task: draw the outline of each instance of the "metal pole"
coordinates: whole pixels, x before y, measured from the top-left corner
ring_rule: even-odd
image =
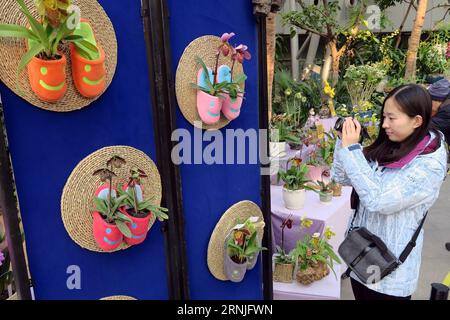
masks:
[[[263,270],[263,294],[265,300],[273,300],[272,265],[272,242],[271,217],[270,176],[266,175],[261,175],[261,205],[264,218],[266,222],[265,229],[265,236],[263,240],[263,246],[269,249],[263,252],[262,256]],[[268,109],[267,60],[266,33],[266,15],[256,14],[256,19],[258,27],[258,68],[259,84],[258,88],[259,104],[259,123],[260,129],[268,129],[269,120]],[[266,171],[270,167],[270,163],[261,165]],[[268,133],[265,141],[266,145],[265,150],[268,150]],[[264,149],[261,145],[260,149]]]
[[[181,187],[181,179],[178,167],[171,161],[171,151],[174,145],[171,139],[172,132],[176,129],[176,107],[171,62],[171,53],[167,5],[165,0],[142,0],[142,14],[144,22],[144,33],[146,41],[152,97],[155,138],[157,153],[157,163],[161,176],[163,187],[163,205],[169,209],[170,218],[163,225],[163,231],[165,240],[166,266],[168,277],[169,295],[170,299],[181,300],[189,299],[189,290],[187,266],[186,246],[184,234],[184,222]]]
[[[3,112],[3,108],[0,102],[0,130],[1,134],[0,143],[0,206],[3,210],[3,217],[5,226],[6,236],[12,268],[18,299],[23,300],[31,300],[30,281],[26,264],[25,256],[20,228],[19,216],[17,200],[14,193],[14,182],[11,163],[8,151],[6,131],[4,125]]]

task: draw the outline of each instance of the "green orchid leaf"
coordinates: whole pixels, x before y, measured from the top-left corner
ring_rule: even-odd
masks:
[[[132,234],[129,228],[124,221],[117,220],[115,221],[116,225],[122,234],[127,237],[130,238],[132,237]]]

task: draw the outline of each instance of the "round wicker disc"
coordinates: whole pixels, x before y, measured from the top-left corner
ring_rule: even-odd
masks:
[[[55,103],[49,103],[42,101],[34,94],[29,83],[28,74],[26,68],[19,74],[20,90],[17,86],[17,69],[20,60],[26,52],[25,43],[24,39],[10,38],[4,38],[0,37],[0,80],[15,93],[33,105],[46,110],[57,112],[67,112],[77,110],[87,106],[99,97],[90,99],[84,97],[79,94],[74,85],[72,77],[69,46],[65,44],[61,46],[61,51],[63,51],[67,59],[66,77],[67,85],[67,91],[62,99]],[[107,15],[99,3],[95,0],[73,0],[73,4],[79,6],[82,18],[86,18],[91,24],[93,28],[97,42],[101,45],[105,52],[106,82],[106,89],[110,84],[115,72],[117,61],[117,41],[113,26]],[[25,16],[19,9],[20,7],[15,0],[1,0],[0,5],[0,24],[18,24],[27,27],[28,21]],[[24,0],[31,13],[37,18],[38,16],[33,0]]]
[[[203,124],[197,112],[196,101],[196,89],[192,88],[191,84],[197,82],[197,74],[201,67],[195,61],[195,57],[198,56],[205,62],[206,66],[212,69],[214,68],[216,59],[215,53],[222,42],[220,38],[216,36],[203,36],[191,42],[185,50],[178,64],[176,75],[176,95],[179,107],[184,117],[193,125],[199,127],[195,122],[201,122],[203,129],[220,129],[228,124],[229,120],[222,114],[220,120],[216,123],[211,125]],[[232,67],[230,56],[226,57],[220,55],[218,66],[225,64]],[[236,63],[233,72],[233,76],[244,72],[241,63]],[[244,89],[244,84],[241,88]]]
[[[144,171],[149,177],[141,179],[141,185],[143,190],[144,198],[153,198],[155,204],[159,205],[161,201],[161,182],[159,173],[157,168],[153,161],[143,152],[128,146],[114,146],[103,148],[93,153],[81,161],[72,172],[64,187],[61,200],[61,212],[64,225],[71,238],[79,245],[83,248],[93,251],[100,252],[105,252],[97,246],[93,236],[93,219],[92,214],[95,208],[93,200],[95,191],[98,187],[104,184],[98,176],[93,176],[93,172],[106,166],[106,162],[114,155],[122,157],[127,163],[118,169],[114,169],[114,173],[118,176],[113,179],[113,184],[118,190],[128,181],[130,169],[136,167]],[[130,246],[123,242],[116,251],[128,248]],[[149,226],[150,229],[155,221],[154,214]]]
[[[128,296],[112,296],[108,297],[102,298],[99,300],[136,300],[138,299]]]
[[[264,221],[263,215],[258,205],[250,201],[242,201],[233,205],[224,213],[214,229],[209,242],[207,256],[207,260],[208,268],[215,278],[225,281],[228,280],[224,272],[224,243],[225,239],[232,229],[237,223],[237,218],[241,224],[250,217],[255,216],[260,217],[261,221]],[[263,236],[263,230],[258,230],[258,239],[262,240]]]

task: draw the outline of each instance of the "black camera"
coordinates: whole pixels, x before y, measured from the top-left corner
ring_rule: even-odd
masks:
[[[345,118],[339,116],[334,126],[334,130],[338,131],[338,132],[342,133],[343,125],[345,121]],[[367,128],[362,125],[361,126],[361,131],[359,143],[362,143],[364,139],[369,139],[370,137],[370,135],[368,133]]]

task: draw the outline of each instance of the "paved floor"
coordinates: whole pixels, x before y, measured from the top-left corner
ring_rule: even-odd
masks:
[[[418,288],[413,296],[413,300],[429,300],[431,289],[431,283],[438,282],[442,282],[445,277],[450,271],[450,252],[446,250],[445,243],[450,241],[450,174],[444,183],[443,183],[438,200],[431,209],[427,217],[424,227],[424,244],[422,254],[422,262]],[[355,300],[351,288],[350,280],[347,279],[342,282],[341,293],[342,300]]]

